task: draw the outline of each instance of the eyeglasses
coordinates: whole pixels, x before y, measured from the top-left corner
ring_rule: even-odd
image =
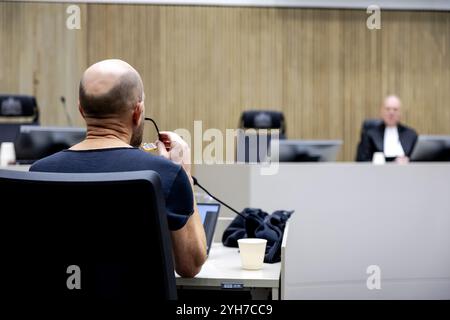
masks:
[[[141,144],[141,148],[145,151],[153,151],[157,150],[157,147],[155,143],[153,142],[144,142]],[[144,120],[152,122],[156,130],[156,134],[155,141],[158,140],[162,141],[162,137],[160,133],[159,129],[156,123],[152,118],[146,117],[145,116]]]
[[[152,118],[146,117],[145,116],[144,120],[149,121],[151,121],[153,124],[155,128],[158,135],[158,139],[161,140],[162,140],[160,132],[158,127],[156,123]]]

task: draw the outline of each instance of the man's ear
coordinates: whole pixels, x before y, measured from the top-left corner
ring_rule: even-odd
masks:
[[[141,120],[142,120],[143,106],[142,102],[138,102],[135,106],[134,110],[133,111],[132,118],[133,124],[138,125],[139,125]]]
[[[82,117],[85,118],[85,115],[83,110],[80,104],[80,102],[78,99],[78,109]]]

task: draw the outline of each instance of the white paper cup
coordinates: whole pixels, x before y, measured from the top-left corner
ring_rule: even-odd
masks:
[[[14,143],[10,142],[2,142],[0,148],[0,166],[6,166],[10,164],[14,164],[16,160],[15,152]]]
[[[242,265],[242,269],[253,270],[258,270],[262,268],[264,259],[267,241],[266,239],[252,238],[247,238],[243,239],[239,239],[238,243]]]
[[[383,152],[376,152],[373,154],[373,158],[372,160],[373,164],[378,165],[382,165],[386,163],[385,157]]]

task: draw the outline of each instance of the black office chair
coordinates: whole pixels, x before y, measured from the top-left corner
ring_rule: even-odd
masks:
[[[2,268],[7,268],[2,274],[2,291],[6,293],[6,303],[19,303],[24,307],[36,301],[62,305],[70,304],[75,308],[92,303],[150,303],[156,299],[171,300],[177,297],[170,239],[164,202],[159,175],[152,171],[143,171],[116,173],[74,174],[0,171],[0,191],[3,207],[8,200],[8,210],[2,208],[0,218],[2,245]],[[79,266],[81,288],[69,289],[67,281],[73,288],[76,284],[75,271],[67,272],[70,266]]]
[[[280,139],[286,139],[286,127],[284,115],[283,113],[278,111],[264,110],[249,110],[242,112],[239,124],[239,128],[248,129],[248,128],[261,129],[280,129]]]
[[[365,119],[363,123],[360,132],[360,142],[358,143],[356,157],[356,161],[361,161],[361,153],[362,155],[361,147],[361,143],[363,135],[369,130],[378,126],[381,124],[382,124],[383,120],[382,119],[378,119],[372,118],[374,119]]]
[[[35,97],[24,95],[0,95],[0,142],[14,142],[18,134],[21,125],[39,125],[39,109]]]
[[[258,163],[266,160],[270,150],[271,140],[273,136],[270,129],[279,129],[279,139],[286,139],[286,127],[283,113],[278,111],[262,110],[249,110],[242,113],[239,122],[239,128],[244,129],[255,129],[257,132],[243,131],[238,133],[237,142],[236,158],[237,162],[250,163]],[[259,129],[268,129],[268,134],[264,134],[259,131]]]
[[[367,131],[380,125],[384,121],[381,119],[366,119],[363,123],[361,129],[361,135]]]

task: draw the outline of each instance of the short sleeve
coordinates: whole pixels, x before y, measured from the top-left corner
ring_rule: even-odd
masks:
[[[194,212],[194,208],[193,193],[190,181],[185,171],[181,167],[176,175],[168,194],[166,201],[166,207],[168,218],[168,224],[170,230],[177,230],[183,227],[187,222],[189,218]]]

